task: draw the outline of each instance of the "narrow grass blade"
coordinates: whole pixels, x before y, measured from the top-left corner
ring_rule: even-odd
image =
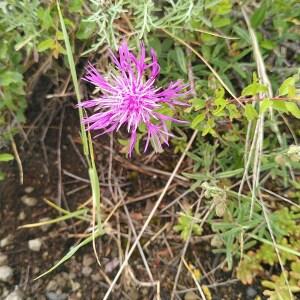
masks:
[[[104,233],[97,231],[96,231],[94,236],[92,236],[92,235],[83,240],[82,242],[75,246],[71,248],[67,254],[52,267],[47,271],[43,273],[34,279],[35,280],[39,279],[44,276],[50,273],[56,269],[65,262],[69,259],[82,247],[86,245],[92,241],[94,237],[98,237],[102,235]]]
[[[88,210],[86,209],[82,209],[84,210],[80,210],[73,212],[71,212],[63,216],[49,220],[35,223],[23,225],[18,227],[19,228],[28,228],[39,227],[45,225],[52,224],[67,220],[73,218],[77,218],[88,222],[91,221],[87,218],[82,217],[82,215],[86,214]]]
[[[69,65],[73,82],[74,87],[77,100],[78,104],[82,103],[81,102],[81,99],[76,70],[73,56],[69,38],[65,25],[61,11],[58,0],[57,2],[57,7],[61,26],[63,34],[67,55]],[[82,122],[83,118],[83,110],[80,106],[79,108],[79,112],[81,131],[81,136],[83,144],[83,148],[86,158],[88,158],[88,152],[89,154],[87,136],[84,126]]]
[[[221,38],[231,40],[237,40],[241,38],[237,37],[234,37],[221,34],[220,34],[216,32],[208,31],[203,29],[195,28],[187,28],[180,26],[173,26],[168,28],[170,28],[170,29],[174,28],[176,29],[180,29],[189,31],[193,31],[203,33],[209,35],[210,35]],[[167,28],[169,27],[165,27],[163,28]]]
[[[93,233],[89,237],[85,239],[79,244],[70,249],[68,253],[51,268],[36,278],[35,280],[40,278],[48,274],[54,270],[70,258],[82,247],[91,242],[93,242],[93,246],[96,238],[104,234],[101,226],[100,211],[100,189],[99,180],[95,164],[91,135],[86,132],[82,120],[83,122],[84,110],[79,106],[79,113],[81,134],[81,138],[83,145],[83,149],[85,157],[89,167],[89,174],[91,182],[91,187],[93,199],[93,203],[96,203],[98,208],[97,211],[98,228],[99,229],[95,230],[93,225]],[[81,99],[76,70],[73,56],[69,38],[64,21],[59,4],[59,0],[56,3],[64,39],[65,45],[67,52],[67,56],[72,78],[78,104],[81,104]],[[57,221],[67,219],[71,217],[81,217],[77,215],[80,211],[80,213],[87,210],[80,210],[73,213],[69,213],[65,216],[60,217],[55,220]],[[57,208],[54,204],[47,200],[49,205],[55,208],[64,213],[65,213],[65,210],[61,208]],[[95,250],[95,254],[98,261],[98,256]],[[93,207],[93,216],[95,215],[95,211]],[[94,222],[94,216],[93,218],[93,224]]]
[[[282,245],[278,244],[276,244],[276,247],[280,250],[291,254],[300,257],[300,252],[297,251]],[[259,237],[250,233],[247,234],[254,239],[255,239],[261,242],[269,245],[274,246],[273,242],[270,241],[266,239],[262,238]]]
[[[58,205],[49,200],[45,198],[43,200],[51,207],[55,209],[59,212],[65,214],[71,213],[69,211],[64,209]]]

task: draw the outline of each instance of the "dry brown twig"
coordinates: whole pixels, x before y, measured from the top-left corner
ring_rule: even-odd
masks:
[[[186,155],[190,148],[198,133],[199,132],[195,131],[194,132],[187,145],[179,160],[176,165],[167,183],[166,184],[164,189],[153,208],[143,226],[141,230],[130,249],[125,257],[123,262],[121,266],[104,297],[103,300],[107,300],[111,293],[115,285],[127,264],[137,245],[149,224],[162,201],[176,175]]]

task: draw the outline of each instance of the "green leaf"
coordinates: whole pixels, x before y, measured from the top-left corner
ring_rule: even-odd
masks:
[[[188,239],[190,234],[201,235],[202,231],[202,229],[200,225],[196,224],[196,221],[190,213],[191,212],[186,212],[188,213],[183,213],[179,216],[178,220],[178,224],[173,227],[174,231],[179,232],[183,240],[187,240]]]
[[[282,84],[279,89],[279,96],[289,95],[287,96],[292,97],[296,95],[296,90],[295,86],[296,80],[295,76],[294,76],[287,78]]]
[[[221,28],[226,26],[230,24],[231,23],[231,19],[227,17],[224,17],[216,16],[212,21],[213,26],[216,28]]]
[[[14,160],[14,156],[8,153],[0,153],[0,162],[5,162],[9,161]]]
[[[250,39],[248,31],[237,25],[234,25],[233,28],[234,32],[242,39],[240,40],[244,40],[248,44],[250,45],[251,43],[251,39]]]
[[[12,71],[7,70],[2,73],[0,73],[0,86],[4,86],[2,87],[8,86],[13,83],[18,83],[22,82],[23,78],[22,74],[18,72]]]
[[[197,98],[193,98],[190,102],[191,102],[193,107],[195,111],[197,111],[205,107],[205,102],[206,104],[205,100]]]
[[[163,43],[160,41],[160,39],[154,36],[150,36],[152,37],[149,37],[148,44],[151,48],[155,49],[156,52],[158,57],[160,57],[162,50],[163,45],[165,44],[164,42],[169,40],[164,40]]]
[[[242,92],[242,96],[254,96],[262,92],[266,92],[268,90],[267,87],[259,83],[255,82],[251,84],[244,88]]]
[[[212,136],[216,136],[216,131],[214,129],[215,125],[215,121],[212,119],[208,119],[206,124],[204,125],[202,133],[202,136],[204,136],[208,134],[211,134]]]
[[[178,64],[184,74],[187,74],[187,72],[186,59],[185,58],[186,56],[184,52],[181,47],[176,47],[175,49],[177,61]]]
[[[224,98],[225,92],[224,88],[219,88],[215,90],[215,98]]]
[[[240,118],[240,113],[236,106],[237,105],[231,104],[230,104],[226,106],[226,110],[228,111],[230,120],[236,119]]]
[[[96,28],[96,23],[85,22],[81,21],[79,28],[76,34],[76,37],[80,40],[84,40],[89,38],[95,32]]]
[[[52,17],[50,12],[50,8],[47,9],[43,8],[39,8],[37,12],[37,15],[41,22],[42,29],[47,30],[52,26],[54,25]]]
[[[300,119],[300,110],[298,105],[296,104],[298,103],[292,102],[286,102],[285,105],[288,111],[295,117],[299,119]]]
[[[72,0],[71,2],[70,0],[69,7],[70,12],[81,12],[83,3],[83,0]]]
[[[218,15],[222,15],[230,13],[230,12],[232,8],[232,1],[230,0],[222,0],[220,1],[212,1],[210,2],[215,2],[215,5],[211,8],[215,11],[213,12]],[[206,1],[209,2],[211,1]]]
[[[274,41],[265,39],[264,40],[260,42],[260,46],[265,49],[269,50],[273,50],[277,45]]]
[[[244,171],[244,168],[240,168],[238,169],[232,170],[221,172],[216,174],[215,177],[219,179],[226,178],[228,178],[233,177],[238,175],[242,175]]]
[[[127,146],[129,144],[129,140],[127,139],[118,139],[118,142],[123,146]]]
[[[272,107],[273,103],[270,99],[264,99],[264,100],[260,102],[260,106],[259,109],[260,113],[264,113],[265,111],[271,107]]]
[[[205,45],[203,45],[202,49],[203,53],[203,55],[210,55],[210,52],[208,52],[212,49],[204,47],[207,46],[211,46],[216,44],[217,40],[218,39],[214,36],[210,34],[202,33],[201,34],[201,39],[203,43],[205,43]]]
[[[256,28],[262,24],[266,16],[266,14],[268,7],[268,1],[263,1],[258,9],[256,9],[251,18],[251,25],[255,28]]]
[[[218,98],[214,100],[214,104],[218,107],[212,112],[213,115],[218,116],[223,116],[224,114],[224,112],[223,112],[225,108],[228,103],[228,101],[226,99],[222,98]]]
[[[257,112],[254,107],[250,104],[246,104],[245,109],[245,115],[248,121],[250,121],[254,120],[258,116]]]
[[[54,40],[50,38],[49,38],[45,40],[44,40],[38,44],[37,49],[40,52],[42,52],[49,49],[54,49],[56,46],[56,44]]]
[[[226,99],[222,98],[218,98],[214,100],[214,104],[218,107],[220,107],[224,108],[228,103],[228,101]]]
[[[280,101],[272,100],[272,105],[273,109],[274,109],[281,112],[288,112],[288,110],[286,106],[286,102],[284,101]]]
[[[60,43],[56,43],[56,47],[54,48],[59,52],[57,53],[66,54],[66,51]]]
[[[202,114],[197,115],[193,120],[191,124],[191,128],[195,129],[205,118],[205,113],[200,113]]]
[[[58,30],[56,32],[56,39],[59,40],[64,40],[64,36],[62,31]]]

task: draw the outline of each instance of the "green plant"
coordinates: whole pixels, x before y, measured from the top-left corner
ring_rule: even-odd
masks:
[[[260,277],[265,278],[264,266],[268,265],[273,266],[279,263],[277,255],[272,244],[263,244],[255,251],[248,251],[242,258],[237,269],[237,278],[241,280],[244,284],[251,284],[256,277]],[[288,278],[289,288],[284,279],[284,275],[276,276],[271,276],[271,280],[262,280],[262,286],[267,288],[263,294],[270,297],[268,299],[276,300],[283,299],[290,299],[289,289],[294,293],[300,292],[299,279],[299,275],[297,272],[299,269],[299,258],[297,255],[284,251],[280,251],[281,260],[286,266],[290,266],[290,271],[286,274]],[[300,251],[300,245],[298,241],[299,231],[299,226],[297,222],[299,215],[297,211],[290,210],[285,207],[276,211],[271,217],[274,231],[277,235],[279,245],[293,250]]]
[[[289,287],[287,287],[284,276],[282,273],[279,277],[275,275],[271,276],[271,280],[266,280],[262,281],[262,286],[266,288],[263,293],[263,294],[268,297],[267,299],[272,300],[292,300],[296,298],[291,299],[290,292],[290,290],[293,294],[293,295],[300,292],[300,287],[296,279],[292,277],[289,278]],[[286,276],[288,275],[287,273]]]
[[[171,1],[135,1],[121,0],[117,1],[73,0],[61,2],[62,15],[53,1],[5,0],[0,3],[0,25],[2,42],[0,48],[0,92],[2,100],[0,104],[0,133],[6,141],[8,132],[15,134],[17,126],[25,121],[26,98],[25,80],[31,73],[29,61],[37,62],[47,57],[63,63],[63,69],[52,68],[59,79],[70,70],[78,103],[80,99],[74,55],[78,58],[92,54],[89,58],[95,63],[104,61],[104,69],[113,72],[106,64],[106,47],[116,49],[121,39],[128,39],[130,47],[138,47],[141,39],[157,52],[160,65],[160,80],[162,84],[180,78],[190,83],[193,97],[189,100],[190,107],[175,113],[190,122],[190,127],[200,133],[188,155],[189,160],[183,174],[191,183],[190,190],[203,193],[204,198],[200,205],[209,210],[205,222],[213,236],[212,244],[214,252],[224,254],[229,269],[236,267],[235,261],[240,260],[236,270],[237,276],[244,284],[251,284],[255,278],[266,278],[265,266],[280,266],[282,261],[288,270],[261,282],[266,289],[264,293],[270,299],[289,299],[290,292],[299,293],[299,211],[295,209],[300,199],[296,173],[300,168],[300,152],[297,143],[297,121],[300,117],[297,65],[300,61],[299,51],[295,46],[299,38],[300,7],[297,0],[236,1],[232,0],[200,1],[185,0]],[[91,138],[81,124],[81,132],[84,154],[87,160],[94,207],[91,216],[84,209],[73,212],[59,210],[63,215],[53,221],[65,220],[74,217],[95,224],[98,217],[97,224],[92,234],[69,251],[50,271],[56,268],[76,253],[79,248],[92,242],[104,233],[101,221],[99,180],[97,175]],[[201,235],[203,230],[199,223],[198,215],[189,212],[179,212],[178,222],[173,228],[186,242],[191,235]],[[175,136],[171,141],[174,153],[183,153],[183,158],[191,140],[189,130],[174,124],[172,130]],[[285,194],[287,190],[295,204],[289,201],[290,207],[283,208],[274,198],[286,201]],[[136,146],[137,151],[146,134],[146,129],[140,126]],[[122,152],[127,152],[128,141],[121,137]],[[5,153],[0,155],[0,161],[9,161],[13,157]],[[170,117],[174,113],[163,106],[160,112]],[[245,23],[245,12],[249,14],[250,25]],[[81,121],[85,111],[80,110]],[[269,90],[278,92],[274,97]],[[0,148],[6,144],[1,141]]]
[[[179,232],[181,237],[183,240],[187,240],[191,234],[200,235],[201,235],[202,231],[202,229],[199,224],[195,223],[197,222],[197,220],[194,216],[193,218],[192,214],[189,212],[185,213],[181,213],[181,214],[178,219],[178,224],[174,226],[174,230],[177,232]]]
[[[14,156],[8,153],[0,153],[0,163],[6,162],[10,161],[14,159]],[[0,181],[6,178],[5,177],[4,171],[3,173],[0,169]]]

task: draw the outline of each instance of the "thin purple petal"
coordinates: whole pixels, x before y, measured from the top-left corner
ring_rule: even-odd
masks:
[[[87,130],[101,130],[101,134],[117,131],[124,126],[130,134],[129,155],[133,152],[136,142],[138,129],[141,124],[145,124],[148,132],[144,149],[146,151],[151,141],[156,152],[161,152],[163,143],[168,145],[168,139],[172,134],[168,130],[166,121],[181,123],[186,123],[172,117],[156,112],[163,105],[168,105],[171,109],[175,109],[175,106],[184,106],[189,105],[177,99],[184,97],[190,92],[184,91],[189,87],[180,81],[172,82],[164,89],[155,86],[155,82],[160,74],[160,68],[155,51],[151,48],[150,53],[150,63],[146,57],[146,51],[143,43],[140,44],[140,52],[139,56],[134,55],[129,49],[127,44],[124,40],[119,48],[117,57],[110,49],[111,59],[117,70],[117,74],[111,74],[107,79],[100,75],[93,65],[89,64],[86,69],[86,73],[83,79],[100,88],[102,95],[95,99],[90,99],[83,102],[78,106],[85,108],[94,108],[94,113],[83,120]]]

